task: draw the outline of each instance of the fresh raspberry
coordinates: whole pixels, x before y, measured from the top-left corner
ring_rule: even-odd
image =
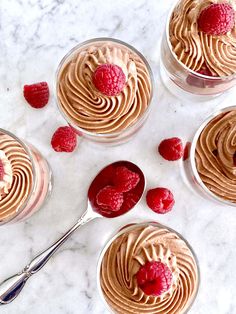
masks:
[[[183,150],[183,145],[181,139],[177,138],[178,137],[174,137],[172,138],[166,139],[161,142],[158,148],[158,150],[161,156],[165,159],[169,161],[175,161],[183,157],[184,149]]]
[[[115,96],[119,94],[123,89],[125,85],[126,81],[126,78],[124,73],[121,67],[118,66],[113,64],[104,64],[97,67],[93,75],[93,82],[95,86],[99,91],[105,95],[110,96]]]
[[[142,266],[140,268],[137,274],[136,275],[138,285],[143,291],[146,295],[153,296],[159,296],[166,292],[170,289],[173,277],[172,273],[168,266],[164,263],[155,261],[150,261],[152,262],[147,262]]]
[[[133,172],[124,166],[120,166],[115,169],[113,181],[114,185],[119,192],[127,192],[135,188],[139,182],[140,180],[139,174]]]
[[[169,190],[165,188],[154,188],[156,189],[152,189],[147,192],[146,199],[147,204],[151,210],[152,209],[155,212],[160,214],[164,214],[170,211],[173,207],[175,203],[174,197],[170,190]]]
[[[202,11],[198,19],[198,25],[200,30],[205,33],[209,35],[223,35],[232,30],[235,24],[235,12],[232,6],[228,3],[220,3],[218,4],[212,4],[203,10]]]
[[[4,166],[2,161],[0,158],[0,181],[2,181],[5,173],[4,168]]]
[[[53,148],[56,152],[73,152],[77,144],[77,136],[70,126],[66,126],[64,127],[59,127],[55,132],[52,137],[51,142],[51,144]]]
[[[49,97],[49,88],[47,83],[45,82],[41,82],[39,83],[38,83],[30,85],[25,85],[24,88],[24,97],[26,100],[32,107],[37,109],[42,108],[48,103]]]
[[[137,203],[140,199],[140,195],[136,194],[137,193],[129,192],[123,194],[124,199],[123,206],[125,209],[125,211],[127,211],[133,208]]]
[[[188,159],[189,157],[191,146],[191,142],[187,142],[184,149],[183,159],[184,161]]]
[[[117,191],[114,187],[110,186],[107,186],[105,187],[99,191],[96,197],[96,201],[98,206],[102,209],[106,211],[108,210],[111,211],[119,211],[123,203],[123,194]]]

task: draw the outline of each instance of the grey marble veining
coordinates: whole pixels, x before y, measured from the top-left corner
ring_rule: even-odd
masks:
[[[98,170],[108,163],[120,159],[128,159],[138,163],[145,171],[148,187],[165,186],[173,190],[176,198],[176,206],[172,212],[163,216],[158,216],[146,208],[144,201],[134,210],[123,217],[113,220],[99,219],[88,224],[75,234],[43,269],[29,281],[25,290],[15,302],[0,309],[0,314],[39,314],[43,313],[60,314],[105,314],[106,311],[99,297],[96,285],[96,269],[98,257],[102,247],[110,235],[122,225],[140,219],[160,221],[182,233],[192,245],[198,257],[201,270],[201,286],[198,297],[190,313],[195,314],[236,314],[235,288],[236,276],[235,268],[236,256],[234,248],[236,241],[236,218],[235,209],[217,205],[196,196],[183,184],[179,163],[165,163],[156,152],[156,145],[164,138],[177,135],[187,141],[206,115],[216,108],[234,104],[236,92],[211,102],[198,104],[179,100],[170,94],[161,83],[159,76],[159,49],[161,36],[164,30],[167,13],[174,0],[163,1],[149,0],[122,0],[118,1],[102,0],[1,0],[0,7],[0,126],[31,142],[45,155],[51,165],[54,175],[54,190],[51,198],[43,209],[26,222],[0,228],[0,281],[22,269],[32,257],[62,234],[66,229],[72,225],[86,207],[86,194],[89,183]],[[84,40],[103,36],[111,36],[125,41],[133,45],[147,57],[153,69],[156,82],[153,112],[145,126],[132,141],[120,147],[109,148],[97,148],[82,140],[77,152],[67,155],[55,153],[50,147],[50,138],[55,129],[65,123],[57,110],[55,100],[52,94],[49,105],[45,109],[38,111],[31,109],[25,102],[22,95],[22,88],[24,84],[45,80],[49,83],[52,91],[56,67],[60,60],[70,48]]]

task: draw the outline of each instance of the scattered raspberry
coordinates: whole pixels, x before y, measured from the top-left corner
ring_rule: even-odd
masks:
[[[212,4],[203,10],[202,11],[198,19],[198,25],[200,30],[205,33],[209,35],[223,35],[232,30],[235,24],[235,12],[232,6],[228,3],[220,3],[218,4]]]
[[[5,173],[4,168],[4,166],[2,161],[0,158],[0,181],[2,181]]]
[[[187,142],[184,149],[183,159],[184,161],[188,159],[189,157],[191,146],[191,142]]]
[[[73,152],[77,144],[77,136],[70,126],[66,126],[64,127],[59,127],[55,132],[53,135],[51,142],[51,144],[53,148],[56,152]]]
[[[173,207],[175,203],[174,197],[170,190],[169,190],[165,188],[154,188],[156,189],[152,189],[147,192],[146,199],[147,204],[151,210],[152,209],[155,212],[160,214],[164,214],[170,211]]]
[[[134,172],[133,172],[124,166],[119,166],[121,167],[117,167],[115,170],[113,181],[114,185],[119,192],[127,192],[135,188],[139,182],[140,180],[140,178],[138,174]]]
[[[94,73],[93,78],[93,82],[96,88],[102,93],[108,96],[115,96],[119,94],[123,89],[125,85],[126,81],[126,79],[125,75],[123,71],[119,66],[112,64],[105,64],[98,66]]]
[[[170,289],[172,281],[173,276],[171,271],[167,265],[161,262],[151,261],[153,262],[146,262],[146,264],[140,268],[136,276],[138,285],[143,291],[146,295],[157,296],[159,296],[166,292]]]
[[[175,161],[183,157],[184,149],[183,150],[183,145],[181,139],[174,137],[175,138],[166,139],[161,142],[158,148],[158,150],[161,156],[165,159],[169,161]]]
[[[42,108],[48,103],[49,97],[49,88],[47,83],[45,82],[41,82],[39,83],[38,83],[30,85],[25,85],[24,88],[24,97],[26,100],[32,107],[37,109]]]
[[[110,186],[107,186],[105,187],[99,191],[96,197],[96,201],[99,207],[104,210],[115,211],[119,211],[123,203],[123,194],[117,191],[114,187]]]

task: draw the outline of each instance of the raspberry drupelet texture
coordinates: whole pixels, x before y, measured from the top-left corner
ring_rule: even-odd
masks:
[[[117,167],[115,170],[113,181],[114,185],[118,191],[123,192],[127,192],[135,188],[139,182],[140,180],[140,178],[138,174],[134,172],[123,166],[119,166],[121,167]]]
[[[235,24],[235,12],[232,6],[228,3],[220,3],[218,4],[212,4],[203,10],[202,11],[198,19],[198,25],[200,30],[205,33],[209,35],[217,35],[215,36],[223,35],[232,30]]]
[[[184,150],[183,145],[181,139],[177,138],[178,137],[174,137],[172,138],[166,139],[161,142],[158,148],[158,150],[161,156],[165,159],[169,161],[174,161],[178,160],[183,157]]]
[[[160,296],[164,293],[168,291],[170,289],[173,277],[172,273],[168,266],[164,263],[155,261],[150,261],[152,262],[147,262],[141,267],[136,275],[138,285],[143,291],[146,295],[153,296]]]
[[[170,190],[169,190],[165,188],[154,188],[156,189],[151,189],[147,192],[146,199],[147,204],[151,210],[152,209],[155,212],[160,214],[164,214],[172,210],[173,207],[175,203],[174,197]]]
[[[77,136],[76,134],[71,127],[67,126],[63,126],[65,127],[59,127],[55,132],[52,137],[51,141],[51,145],[56,152],[73,152],[75,149],[77,145]]]
[[[23,94],[24,92],[24,97],[26,100],[33,108],[38,109],[42,108],[48,103],[49,97],[49,88],[47,83],[45,82],[39,82],[41,83],[37,83],[29,85],[26,85],[25,84]]]
[[[118,66],[113,64],[104,64],[97,67],[93,75],[93,83],[97,89],[98,90],[103,94],[109,96],[115,96],[119,94],[123,89],[125,85],[126,81],[126,78],[124,73],[121,67]]]
[[[115,211],[119,211],[123,203],[123,194],[117,191],[114,187],[110,186],[106,186],[97,193],[96,200],[97,204],[100,208],[104,210]]]

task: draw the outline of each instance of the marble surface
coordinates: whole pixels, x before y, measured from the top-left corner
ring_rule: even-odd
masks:
[[[74,223],[86,207],[86,193],[89,183],[100,168],[115,160],[126,159],[136,162],[143,168],[147,178],[147,187],[165,186],[171,189],[175,195],[176,205],[172,212],[163,216],[158,216],[145,207],[144,201],[135,209],[123,217],[113,220],[99,219],[88,224],[75,234],[43,269],[29,281],[21,295],[11,304],[1,308],[1,314],[39,314],[43,313],[62,314],[104,314],[106,311],[99,297],[96,285],[96,266],[100,250],[110,235],[121,226],[137,220],[156,220],[177,230],[191,243],[198,257],[201,271],[201,285],[198,297],[190,313],[195,314],[236,314],[235,284],[236,280],[235,264],[236,220],[235,208],[218,205],[193,194],[183,182],[180,163],[166,163],[156,152],[156,146],[162,138],[178,136],[187,141],[204,118],[218,107],[233,105],[236,95],[235,91],[223,97],[210,102],[197,104],[190,101],[182,101],[171,95],[162,84],[159,77],[159,47],[167,13],[174,0],[163,1],[149,0],[121,0],[117,1],[97,0],[1,0],[0,15],[0,33],[1,51],[0,74],[0,126],[31,142],[45,155],[51,165],[54,175],[54,188],[51,198],[44,208],[25,223],[0,227],[0,281],[19,271],[39,252],[60,236]],[[78,150],[72,154],[57,154],[50,148],[50,138],[55,129],[65,123],[57,110],[53,94],[48,107],[39,111],[33,110],[26,104],[22,96],[22,88],[24,84],[45,80],[53,87],[54,75],[58,62],[68,50],[81,41],[98,36],[107,36],[121,39],[135,46],[147,57],[153,69],[156,81],[152,115],[144,127],[132,141],[122,146],[112,148],[96,147],[85,141],[81,141]]]

